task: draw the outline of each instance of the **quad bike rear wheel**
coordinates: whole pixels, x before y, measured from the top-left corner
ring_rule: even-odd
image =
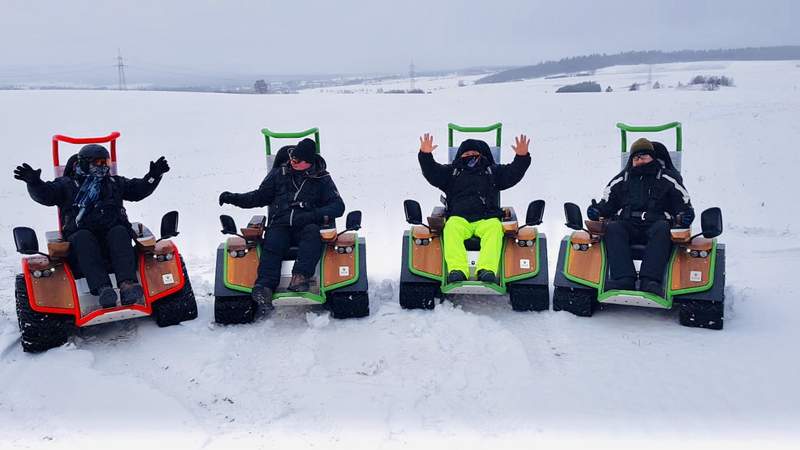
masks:
[[[334,292],[329,295],[325,304],[331,312],[332,316],[337,319],[357,318],[366,317],[370,314],[369,305],[369,300],[368,293],[364,292],[352,292],[338,293]]]
[[[221,324],[245,324],[253,322],[255,318],[255,304],[250,295],[242,295],[238,296],[216,297],[214,304],[215,322]]]
[[[21,342],[24,351],[33,353],[42,352],[52,348],[58,347],[66,343],[69,337],[75,330],[74,316],[66,315],[35,312],[31,307],[24,275],[18,274],[15,281],[15,288],[16,306],[19,326],[22,336]]]
[[[686,300],[679,306],[679,318],[680,324],[689,327],[705,328],[719,330],[723,329],[724,313],[724,303],[716,301],[694,300]]]
[[[549,286],[513,285],[513,284],[508,287],[510,302],[514,311],[543,311],[548,310],[550,306],[549,295]]]
[[[581,317],[591,317],[599,304],[597,300],[597,292],[593,289],[577,289],[566,287],[555,287],[553,298],[553,310],[556,311],[564,310]]]
[[[435,284],[419,283],[401,283],[399,291],[399,300],[400,304],[403,309],[424,309],[431,310],[435,308],[435,300],[438,293],[438,288]]]

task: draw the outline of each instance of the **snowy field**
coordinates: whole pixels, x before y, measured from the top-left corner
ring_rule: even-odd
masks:
[[[800,443],[800,305],[795,280],[800,262],[800,213],[795,182],[800,161],[800,62],[717,63],[654,65],[652,79],[671,86],[700,74],[732,76],[737,86],[714,92],[668,89],[628,92],[616,87],[647,80],[648,66],[608,68],[595,77],[456,87],[458,79],[440,80],[442,87],[429,95],[340,95],[315,92],[269,96],[127,92],[0,92],[0,238],[0,447],[92,448],[157,446],[161,448],[563,448],[793,448]],[[549,203],[542,229],[550,237],[549,260],[552,277],[559,239],[566,233],[561,205],[567,200],[586,205],[619,169],[619,135],[614,123],[653,124],[677,120],[684,122],[684,178],[698,212],[713,205],[723,208],[727,254],[726,329],[715,331],[680,327],[675,312],[613,306],[587,319],[560,312],[514,313],[502,298],[474,298],[440,305],[433,312],[400,310],[397,297],[404,198],[417,198],[427,211],[438,202],[439,193],[424,181],[417,164],[418,135],[431,131],[439,144],[438,160],[445,158],[446,122],[475,125],[504,122],[504,161],[510,161],[512,136],[525,133],[533,137],[533,164],[522,183],[504,194],[504,203],[523,211],[529,201],[541,197]],[[19,344],[12,283],[20,265],[10,230],[15,226],[33,226],[39,233],[56,228],[56,210],[34,204],[11,170],[24,160],[51,177],[50,138],[53,134],[98,135],[119,129],[120,173],[129,176],[143,176],[150,160],[165,154],[172,167],[154,196],[128,207],[129,215],[156,228],[162,213],[175,208],[181,212],[179,245],[185,257],[199,305],[199,319],[161,330],[149,318],[84,329],[65,346],[39,355],[24,354]],[[231,214],[242,224],[255,212],[217,207],[218,192],[255,189],[264,175],[263,139],[258,131],[265,126],[282,132],[320,126],[323,152],[349,210],[363,209],[371,291],[371,317],[347,321],[332,320],[322,309],[284,307],[265,322],[243,326],[219,326],[213,323],[214,250],[221,238],[218,214]],[[557,86],[590,79],[615,87],[613,94],[553,94]],[[662,137],[673,148],[673,136]]]

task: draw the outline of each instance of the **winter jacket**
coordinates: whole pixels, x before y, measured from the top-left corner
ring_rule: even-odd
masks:
[[[630,158],[625,169],[612,179],[605,188],[602,199],[598,204],[601,217],[612,218],[625,221],[630,221],[636,225],[647,225],[659,220],[666,220],[673,224],[677,215],[693,209],[689,195],[682,182],[682,178],[678,172],[671,168],[671,164],[666,166],[657,160],[641,167],[633,167]]]
[[[130,229],[130,223],[122,201],[139,201],[149,196],[153,192],[160,182],[161,178],[152,176],[148,173],[144,178],[135,178],[131,179],[120,176],[108,176],[102,181],[101,197],[93,207],[85,213],[80,225],[76,224],[76,219],[79,210],[74,201],[83,181],[82,177],[69,170],[65,176],[59,177],[52,181],[28,184],[27,188],[30,195],[34,201],[47,206],[58,206],[63,237],[66,238],[80,229],[84,229],[95,232],[106,231],[116,225],[123,225]]]
[[[317,154],[311,168],[302,172],[294,171],[288,162],[273,168],[264,179],[258,189],[246,193],[232,194],[229,204],[243,208],[268,207],[269,215],[268,226],[303,226],[310,223],[323,224],[343,215],[345,206],[330,175],[326,170],[326,164],[323,158]]]
[[[445,192],[447,205],[447,214],[462,217],[471,222],[494,217],[502,218],[502,210],[499,201],[499,192],[515,185],[521,180],[531,163],[530,155],[521,156],[516,155],[510,164],[496,164],[488,145],[480,149],[482,158],[479,164],[472,168],[466,166],[460,157],[466,149],[460,148],[452,164],[438,164],[431,153],[419,152],[418,158],[423,175],[429,183]]]

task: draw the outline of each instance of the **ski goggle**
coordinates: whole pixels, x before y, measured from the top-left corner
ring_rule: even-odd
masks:
[[[636,161],[637,160],[642,160],[648,158],[653,158],[651,157],[653,156],[648,153],[637,153],[632,156],[632,160]]]

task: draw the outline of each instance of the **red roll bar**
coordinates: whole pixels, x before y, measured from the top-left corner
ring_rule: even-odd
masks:
[[[120,136],[120,132],[115,131],[106,136],[98,137],[78,138],[62,135],[54,135],[52,139],[52,151],[54,167],[58,167],[60,165],[59,158],[59,142],[63,142],[73,144],[93,144],[110,143],[110,154],[112,163],[116,163],[116,141]]]

